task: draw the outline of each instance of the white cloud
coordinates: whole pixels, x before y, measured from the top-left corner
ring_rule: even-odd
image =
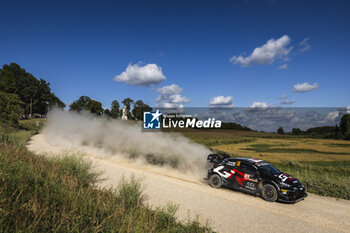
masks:
[[[148,64],[143,66],[139,63],[133,65],[129,64],[124,72],[123,72],[115,77],[114,80],[118,82],[124,82],[130,85],[141,86],[149,86],[153,84],[157,84],[165,80],[166,78],[162,72],[162,71],[161,67],[160,67],[155,64]]]
[[[319,87],[318,83],[311,84],[313,85],[306,83],[308,82],[305,82],[301,84],[297,84],[293,86],[293,91],[296,92],[308,92],[319,88]]]
[[[284,99],[287,98],[286,94],[284,94],[280,96],[280,99]]]
[[[296,100],[292,99],[284,99],[279,102],[284,105],[292,104],[296,102]]]
[[[249,108],[258,108],[265,109],[269,107],[270,105],[265,102],[253,102],[252,106]]]
[[[327,115],[326,119],[330,120],[334,120],[338,117],[340,112],[339,111],[335,111],[333,112],[329,112]]]
[[[292,104],[296,102],[297,101],[293,99],[289,99],[285,94],[284,94],[279,97],[280,101],[281,99],[280,104],[284,105],[291,104]]]
[[[310,40],[309,36],[308,38],[307,36],[304,40],[299,43],[299,52],[305,52],[311,49],[311,46],[309,42]]]
[[[156,98],[157,106],[157,107],[168,108],[183,108],[183,103],[189,103],[190,99],[186,97],[181,95],[181,92],[184,90],[176,84],[172,84],[172,85],[165,86],[157,89],[158,94],[160,95]]]
[[[230,60],[231,63],[240,65],[244,67],[249,66],[255,63],[260,64],[272,64],[275,60],[279,59],[288,60],[288,55],[292,49],[292,47],[288,47],[291,41],[290,37],[287,35],[283,35],[282,37],[276,40],[273,38],[269,40],[265,44],[260,47],[255,48],[249,56],[245,57],[241,55],[237,56],[233,56]]]
[[[161,103],[157,103],[157,107],[162,108],[182,108],[185,107],[181,104],[177,104],[168,102],[159,102]]]
[[[186,103],[190,102],[190,99],[184,96],[179,95],[181,94],[175,94],[177,95],[173,95],[169,96],[172,103]]]
[[[223,97],[225,96],[217,96],[210,99],[209,105],[212,107],[220,107],[229,108],[233,107],[233,97],[231,96]]]
[[[350,114],[350,105],[348,105],[346,109],[346,113]]]
[[[287,69],[288,68],[288,64],[284,64],[280,66],[279,65],[278,69]]]
[[[157,92],[163,95],[171,95],[180,93],[184,90],[176,84],[171,84],[173,85],[164,86],[160,88],[157,89]]]

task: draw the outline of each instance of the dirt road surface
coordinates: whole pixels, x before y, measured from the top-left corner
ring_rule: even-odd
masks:
[[[350,232],[350,201],[318,196],[311,194],[303,201],[295,204],[271,203],[265,201],[258,197],[226,189],[214,189],[198,178],[168,169],[149,166],[128,161],[119,161],[97,156],[91,153],[86,155],[86,158],[92,161],[94,170],[102,171],[104,180],[101,185],[107,187],[116,187],[122,176],[126,177],[134,175],[143,179],[144,192],[147,196],[147,203],[154,207],[165,206],[168,202],[180,204],[177,214],[178,219],[183,220],[196,217],[203,223],[208,220],[213,229],[218,232],[341,232]],[[39,154],[53,155],[61,153],[67,149],[46,142],[44,135],[39,134],[34,136],[27,146],[29,150]]]

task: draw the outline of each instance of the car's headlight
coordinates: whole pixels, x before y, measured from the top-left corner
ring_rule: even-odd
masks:
[[[291,185],[290,185],[286,183],[282,182],[279,184],[283,187],[287,188],[291,188]]]

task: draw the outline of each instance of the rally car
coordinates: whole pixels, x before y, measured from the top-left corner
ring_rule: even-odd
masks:
[[[256,195],[260,195],[264,200],[272,202],[278,201],[285,202],[294,203],[304,199],[307,195],[304,185],[301,184],[299,180],[287,174],[280,171],[268,163],[262,160],[247,158],[231,158],[227,155],[223,154],[210,154],[207,159],[212,166],[208,171],[208,180],[210,185],[214,188],[218,188],[225,186],[233,189],[240,190]]]

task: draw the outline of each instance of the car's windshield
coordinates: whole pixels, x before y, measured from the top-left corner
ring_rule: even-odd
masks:
[[[281,172],[279,170],[271,165],[266,163],[265,165],[258,166],[258,168],[261,174],[264,175],[277,175]]]

